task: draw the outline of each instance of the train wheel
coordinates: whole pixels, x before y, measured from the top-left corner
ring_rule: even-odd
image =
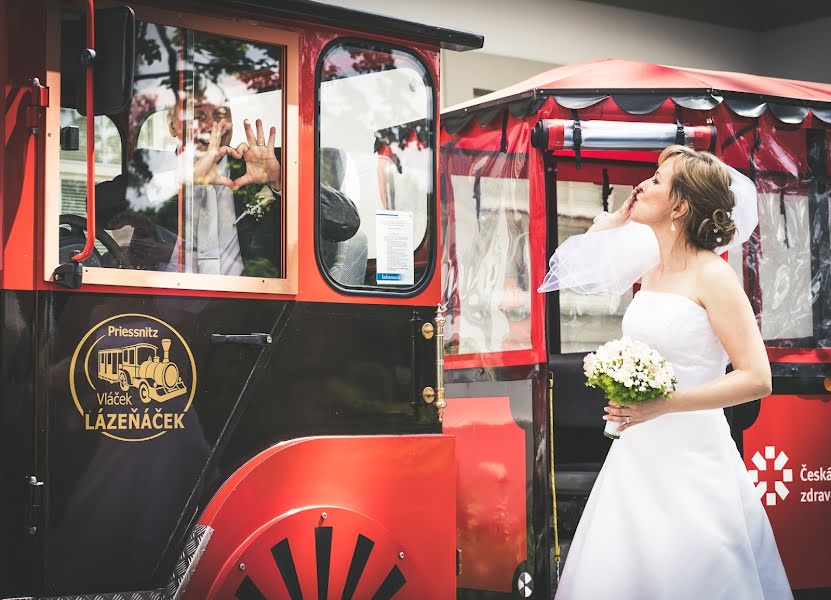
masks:
[[[198,524],[212,528],[212,537],[184,593],[184,600],[271,600],[315,598],[422,600],[455,597],[456,583],[455,547],[456,529],[454,438],[439,435],[395,436],[304,437],[280,443],[257,454],[231,475],[204,509]]]
[[[148,403],[151,401],[149,385],[144,381],[142,381],[139,386],[139,397],[143,403]]]
[[[347,509],[332,507],[314,507],[279,517],[262,528],[239,554],[227,562],[209,597],[213,599],[234,598],[241,600],[276,600],[304,598],[384,599],[393,598],[424,598],[424,590],[419,589],[418,581],[430,575],[421,571],[398,541],[379,522]]]
[[[118,378],[120,389],[125,392],[129,390],[129,383],[127,375],[124,371],[121,371]]]

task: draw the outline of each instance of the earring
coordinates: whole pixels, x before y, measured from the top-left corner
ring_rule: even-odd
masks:
[[[671,223],[671,231],[675,232],[673,231],[677,230],[675,229],[674,220],[676,219],[673,219]]]

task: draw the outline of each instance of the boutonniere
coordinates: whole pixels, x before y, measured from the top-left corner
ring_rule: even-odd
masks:
[[[245,205],[245,209],[242,213],[236,220],[234,224],[236,224],[248,214],[257,222],[261,221],[265,214],[270,210],[271,206],[276,200],[276,194],[267,186],[262,187],[256,192],[251,189],[252,185],[236,190],[244,196]]]

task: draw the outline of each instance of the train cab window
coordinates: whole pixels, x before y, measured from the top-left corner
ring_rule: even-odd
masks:
[[[131,101],[124,113],[96,118],[96,246],[85,266],[109,269],[118,282],[135,286],[123,277],[130,273],[145,285],[250,291],[278,291],[268,281],[286,278],[286,247],[283,148],[285,138],[285,46],[275,43],[257,42],[139,19],[136,29],[134,86]],[[60,162],[61,194],[58,247],[58,261],[64,263],[85,244],[86,207],[85,144],[77,150],[62,150]],[[86,118],[78,112],[78,94],[67,85],[61,85],[61,126],[79,127],[83,142]],[[74,37],[66,35],[60,51],[77,56]],[[64,16],[65,24],[78,18],[78,14]],[[106,273],[95,282],[107,281]]]
[[[317,208],[318,258],[324,272],[335,286],[384,292],[411,292],[425,282],[429,275],[433,252],[431,216],[434,194],[435,93],[427,67],[415,55],[389,46],[339,40],[325,50],[318,64],[318,204]]]
[[[559,294],[560,308],[560,353],[572,353],[594,351],[599,345],[621,336],[623,315],[632,297],[631,291],[621,295],[601,294],[582,294],[569,290],[561,290]],[[557,181],[558,244],[562,244],[570,236],[586,232],[591,226],[594,218],[603,208],[602,192],[603,186],[594,183]],[[612,212],[622,206],[633,188],[625,185],[615,184],[608,199],[608,210]]]

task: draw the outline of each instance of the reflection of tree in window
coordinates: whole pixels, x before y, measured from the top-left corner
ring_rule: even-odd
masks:
[[[126,117],[128,131],[125,137],[128,164],[119,182],[113,179],[99,197],[100,224],[113,231],[120,229],[118,243],[133,253],[133,268],[179,270],[175,249],[180,245],[179,235],[193,238],[184,242],[196,248],[195,229],[186,227],[199,216],[189,202],[192,186],[180,186],[181,176],[176,155],[182,147],[179,137],[194,142],[197,128],[188,120],[178,120],[190,114],[180,110],[193,105],[196,113],[201,98],[210,90],[224,102],[280,89],[282,48],[139,21],[135,48],[136,70],[132,102]],[[217,190],[217,194],[233,193],[235,214],[227,225],[237,232],[243,251],[244,276],[278,277],[279,243],[275,238],[279,231],[279,210],[273,210],[260,220],[235,224],[232,219],[244,212],[252,185],[232,192]],[[274,110],[262,115],[265,127],[280,126],[281,109],[276,104]],[[245,162],[233,167],[228,158],[224,167],[234,179],[245,173]],[[226,218],[214,214],[224,232]],[[159,184],[169,173],[170,185]],[[234,129],[242,133],[241,118]],[[270,232],[263,238],[266,220]],[[259,112],[262,106],[255,104],[254,111]],[[172,130],[176,122],[181,131]],[[156,190],[154,200],[149,190]],[[231,123],[230,109],[226,108]]]
[[[282,51],[279,47],[256,45],[240,41],[197,33],[194,38],[194,62],[199,72],[206,80],[216,82],[226,75],[234,75],[247,84],[250,89],[261,91],[280,87],[280,71],[277,67],[282,57]]]
[[[328,53],[321,77],[322,81],[327,81],[362,74],[374,73],[397,68],[395,56],[388,51],[375,51],[367,49],[361,49],[341,47]]]
[[[180,72],[178,66],[180,56],[188,56],[200,75],[208,81],[217,81],[224,75],[238,76],[253,89],[260,91],[279,88],[281,83],[279,64],[282,57],[282,48],[257,44],[240,40],[215,36],[181,29],[139,22],[136,41],[136,57],[137,71],[135,81],[156,79],[155,87],[167,87],[178,98]],[[154,70],[144,69],[152,66]]]

